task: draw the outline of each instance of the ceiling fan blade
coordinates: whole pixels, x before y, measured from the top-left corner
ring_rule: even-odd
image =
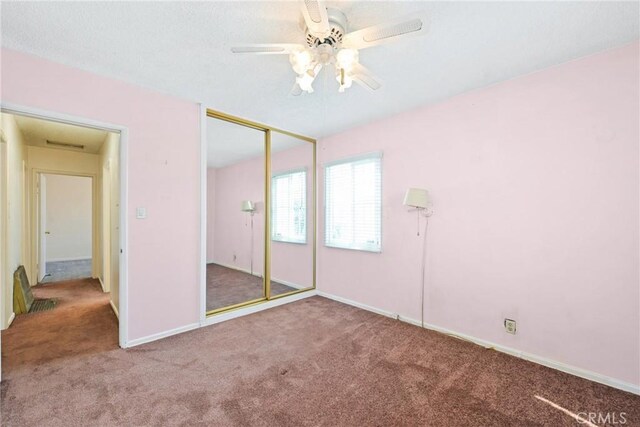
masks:
[[[326,6],[323,0],[300,0],[304,20],[310,33],[317,37],[322,38],[327,37],[330,33],[330,26]]]
[[[430,21],[425,12],[420,12],[385,23],[369,27],[346,34],[343,39],[342,45],[347,48],[358,49],[362,49],[407,38],[426,34],[430,26]]]
[[[381,88],[382,84],[368,69],[360,64],[356,64],[353,69],[351,75],[352,79],[357,83],[371,90],[377,90]]]
[[[298,50],[302,50],[303,46],[299,44],[272,43],[270,44],[251,44],[240,46],[236,46],[231,48],[231,53],[248,54],[289,54],[293,51]]]
[[[293,86],[290,92],[290,95],[295,96],[299,96],[303,93],[302,89],[296,81]]]

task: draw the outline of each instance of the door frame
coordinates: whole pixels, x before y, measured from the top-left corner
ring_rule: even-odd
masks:
[[[46,190],[46,184],[47,180],[43,173],[38,173],[33,181],[35,186],[35,191],[31,190],[33,195],[34,216],[37,229],[36,238],[38,243],[33,247],[37,253],[35,260],[36,270],[35,280],[39,284],[46,276],[46,236],[47,232],[43,229],[46,224],[46,216],[47,206],[46,201],[47,197]]]
[[[4,134],[0,128],[0,284],[9,277],[6,273],[7,257],[7,236],[8,232],[7,221],[8,214],[7,168],[7,145]],[[5,310],[5,301],[0,301],[0,328],[4,328]],[[0,300],[5,297],[5,289],[0,285]]]
[[[128,320],[129,316],[128,309],[128,219],[127,215],[128,201],[128,128],[123,126],[79,116],[56,112],[12,103],[1,102],[0,109],[3,113],[20,115],[45,120],[91,128],[120,134],[119,155],[119,191],[120,195],[119,218],[120,227],[119,234],[120,251],[119,262],[119,305],[118,309],[119,339],[119,347],[128,348]]]
[[[98,178],[97,174],[38,168],[33,168],[30,180],[31,184],[29,190],[29,194],[31,198],[31,228],[32,232],[31,243],[32,252],[31,261],[32,271],[36,274],[31,277],[36,277],[39,282],[43,266],[40,266],[42,242],[43,235],[40,229],[42,222],[41,216],[42,212],[40,204],[42,175],[58,175],[88,178],[92,179],[91,188],[91,197],[92,203],[91,212],[92,228],[91,235],[92,265],[91,270],[92,278],[97,278],[99,269],[100,260],[95,259],[97,253],[104,255],[100,250],[101,239],[98,238],[103,229],[98,229],[100,211],[99,210],[98,185]]]

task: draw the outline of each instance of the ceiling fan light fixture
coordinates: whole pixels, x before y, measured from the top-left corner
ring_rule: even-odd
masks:
[[[334,60],[335,50],[333,46],[329,44],[321,44],[315,48],[317,54],[318,62],[325,65],[330,63]]]
[[[353,82],[353,81],[352,77],[345,73],[339,73],[336,78],[339,84],[339,87],[338,92],[343,93],[347,89],[351,87]]]
[[[313,53],[312,54],[308,49],[295,51],[290,54],[290,62],[294,71],[298,74],[304,74],[312,65],[314,61]]]
[[[355,49],[340,49],[336,55],[336,64],[337,68],[341,68],[348,72],[352,70],[355,64],[359,63],[359,52]]]
[[[296,81],[301,89],[306,92],[309,93],[313,93],[313,89],[312,84],[315,78],[315,76],[308,72],[306,72],[296,77]],[[308,70],[311,71],[313,70]]]
[[[334,67],[339,85],[339,92],[343,92],[354,83],[371,90],[379,90],[383,84],[367,69],[359,63],[359,50],[416,36],[426,34],[429,28],[429,18],[424,11],[415,12],[410,15],[354,31],[349,32],[347,16],[337,8],[327,8],[325,0],[299,0],[302,12],[303,21],[300,26],[304,33],[305,44],[295,43],[274,43],[245,45],[231,48],[232,53],[269,54],[289,55],[289,60],[296,77],[296,82],[289,93],[294,96],[300,96],[302,92],[313,93],[312,83],[324,65]]]

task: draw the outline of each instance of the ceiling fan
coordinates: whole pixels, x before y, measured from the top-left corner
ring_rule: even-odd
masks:
[[[333,66],[339,86],[338,91],[343,92],[355,82],[371,90],[378,90],[382,85],[368,69],[359,63],[359,50],[396,41],[401,39],[425,34],[428,30],[429,22],[426,15],[422,12],[348,33],[348,22],[346,16],[338,9],[326,7],[323,0],[300,0],[304,22],[302,26],[305,33],[306,45],[293,43],[250,44],[231,48],[232,53],[245,54],[279,54],[288,55],[292,67],[297,76],[291,94],[297,96],[304,92],[313,93],[312,84],[322,68]]]

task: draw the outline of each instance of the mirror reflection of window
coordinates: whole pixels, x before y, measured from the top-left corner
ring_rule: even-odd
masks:
[[[271,296],[275,297],[314,287],[314,278],[313,259],[314,255],[313,190],[314,145],[315,144],[273,131],[271,138]]]
[[[272,225],[271,229],[272,233],[272,240],[281,242],[298,243],[307,243],[306,224],[307,209],[306,200],[306,182],[307,170],[297,170],[278,174],[273,176],[271,189],[272,197]]]

